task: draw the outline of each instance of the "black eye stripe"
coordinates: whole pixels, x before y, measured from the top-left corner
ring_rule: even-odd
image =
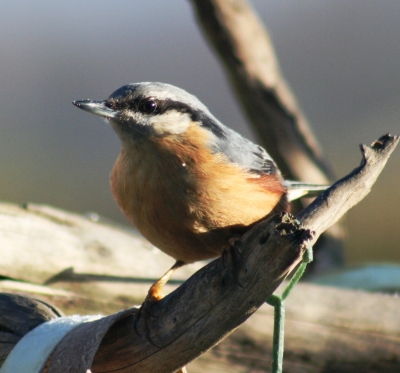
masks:
[[[132,96],[126,96],[119,99],[110,99],[106,105],[116,110],[122,110],[126,109],[140,112],[146,114],[163,114],[169,111],[175,111],[189,114],[193,121],[201,123],[202,126],[208,129],[212,132],[219,138],[226,138],[226,135],[222,127],[215,122],[213,118],[209,117],[207,114],[200,110],[196,109],[185,103],[168,99],[161,100],[151,97],[140,96],[133,99]]]

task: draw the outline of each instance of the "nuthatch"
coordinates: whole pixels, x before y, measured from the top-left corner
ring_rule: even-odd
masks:
[[[116,91],[105,101],[82,100],[73,102],[77,107],[105,118],[112,126],[122,141],[122,148],[113,168],[110,179],[112,193],[119,207],[133,225],[141,232],[143,236],[162,251],[176,259],[174,266],[150,288],[147,300],[151,302],[162,298],[162,288],[176,269],[184,264],[220,256],[232,237],[242,234],[257,222],[273,214],[289,210],[289,201],[293,192],[297,197],[326,189],[326,187],[283,180],[280,172],[273,160],[263,148],[253,143],[219,122],[197,98],[183,90],[168,84],[146,82],[126,85]]]

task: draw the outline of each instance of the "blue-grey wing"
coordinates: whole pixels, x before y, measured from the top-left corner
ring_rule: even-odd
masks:
[[[280,174],[280,173],[274,161],[265,149],[245,138],[238,133],[223,125],[214,118],[202,118],[201,124],[208,128],[214,135],[212,142],[210,146],[214,153],[222,153],[232,162],[255,174]]]
[[[280,174],[279,170],[271,157],[264,148],[242,137],[234,142],[232,142],[227,147],[225,153],[230,160],[251,172],[257,174]]]
[[[212,117],[202,117],[202,125],[208,128],[214,135],[213,139],[210,146],[214,153],[222,153],[232,162],[252,173],[260,175],[273,174],[281,176],[278,168],[273,160],[266,150],[260,146],[255,144],[229,128],[225,126]],[[329,187],[328,185],[319,185],[297,181],[281,180],[288,193],[288,199],[293,200],[305,196],[314,197]]]

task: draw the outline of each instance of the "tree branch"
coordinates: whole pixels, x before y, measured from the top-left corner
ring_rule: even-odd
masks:
[[[323,230],[335,222],[350,208],[367,194],[399,141],[399,137],[385,135],[370,147],[362,146],[363,158],[361,165],[318,197],[315,202],[297,216],[298,223],[285,214],[261,223],[245,234],[238,243],[236,248],[199,271],[175,291],[159,302],[151,310],[152,317],[145,326],[142,319],[136,320],[137,309],[128,310],[79,326],[67,335],[56,348],[44,372],[72,371],[85,373],[91,366],[93,372],[171,372],[195,358],[224,338],[251,315],[277,287],[301,258],[305,248],[316,240]],[[44,308],[36,301],[21,302],[21,297],[0,296],[0,349],[0,360],[7,355],[11,347],[30,329],[48,319],[56,317],[59,313],[51,307]],[[105,232],[101,232],[101,226],[65,212],[56,214],[47,207],[47,220],[41,217],[38,221],[47,222],[52,242],[56,244],[55,233],[61,242],[67,237],[66,232],[82,235],[81,249],[85,256],[94,244],[88,245],[84,242],[92,242],[90,231],[96,232],[96,238],[102,235],[112,241],[108,225],[103,227]],[[370,317],[374,324],[363,324],[352,330],[340,323],[341,317],[332,325],[335,330],[338,324],[349,337],[345,342],[337,336],[331,338],[341,346],[335,353],[321,357],[312,355],[312,359],[340,359],[340,352],[352,339],[351,335],[362,330],[365,336],[371,329],[382,330],[382,337],[371,339],[364,349],[371,351],[382,342],[387,344],[384,351],[398,351],[395,339],[398,334],[392,327],[382,326],[378,315],[371,309]],[[11,221],[20,219],[19,212],[27,220],[29,211],[15,209],[12,214],[0,216],[9,229],[5,230],[6,250],[10,250],[11,243],[6,240],[14,230]],[[316,338],[324,338],[327,326],[325,321],[315,320],[317,326],[313,332]],[[297,357],[301,360],[301,346],[304,342],[304,336],[297,336]],[[392,298],[388,315],[395,315],[399,303]],[[362,301],[367,307],[374,302],[370,295],[365,295]],[[52,288],[56,299],[65,296],[66,292]],[[325,303],[318,304],[315,300],[308,307],[326,307]],[[315,288],[311,294],[319,299],[322,295]],[[30,226],[40,227],[31,215]],[[41,235],[39,240],[43,243],[47,236]],[[95,302],[102,307],[97,294]],[[388,357],[387,353],[372,356]],[[388,364],[379,365],[387,368],[380,371],[387,371]],[[100,240],[97,244],[107,249]],[[30,248],[34,242],[34,237],[29,243]],[[352,356],[343,357],[349,362]],[[307,352],[316,355],[316,350]],[[13,236],[15,241],[21,234]],[[358,359],[366,359],[359,354]],[[63,216],[55,222],[54,218]],[[107,264],[112,257],[108,255]],[[305,311],[305,306],[298,306]],[[88,230],[84,234],[83,227]],[[395,363],[390,365],[398,368]],[[41,211],[37,206],[35,211]],[[118,293],[113,298],[118,299]],[[136,324],[139,336],[135,330]]]
[[[400,137],[385,135],[370,147],[363,146],[363,160],[360,166],[321,195],[306,210],[299,214],[298,219],[305,225],[302,227],[286,213],[257,225],[243,236],[235,249],[200,270],[176,290],[153,306],[151,310],[151,317],[145,325],[142,318],[136,321],[136,309],[132,310],[133,316],[126,317],[113,324],[103,340],[94,358],[92,368],[93,372],[172,372],[188,363],[212,347],[247,319],[275,290],[291,270],[298,264],[306,247],[314,242],[324,229],[335,223],[352,206],[366,196],[398,142]],[[79,372],[90,367],[81,365],[91,360],[87,356],[83,359],[77,359],[82,350],[81,346],[72,342],[91,335],[91,326],[87,324],[75,329],[70,337],[65,338],[57,347],[51,359],[48,373],[63,371],[72,367],[74,371]],[[98,335],[97,322],[92,322],[92,326]]]
[[[399,141],[399,136],[395,136],[387,134],[372,143],[371,146],[359,145],[363,156],[360,166],[356,168],[347,176],[338,181],[320,195],[307,207],[301,212],[297,216],[300,222],[307,228],[317,232],[314,242],[321,233],[336,222],[352,207],[364,198],[370,191],[377,178],[385,165],[390,155],[396,147]]]

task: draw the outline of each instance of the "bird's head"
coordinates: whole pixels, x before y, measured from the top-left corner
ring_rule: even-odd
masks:
[[[207,108],[195,97],[182,89],[168,84],[145,82],[125,85],[111,94],[107,100],[101,101],[86,100],[74,101],[74,105],[84,110],[102,117],[109,121],[122,140],[173,135],[179,135],[185,132],[191,123],[195,123],[205,128],[215,135],[220,137],[223,130],[222,126],[212,115]]]

